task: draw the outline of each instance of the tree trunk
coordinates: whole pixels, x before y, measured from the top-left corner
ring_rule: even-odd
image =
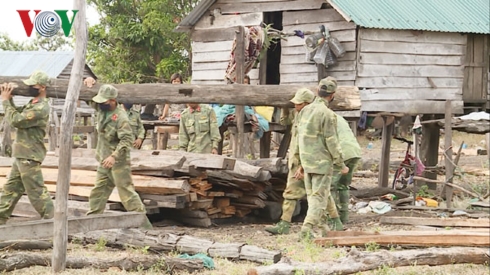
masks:
[[[293,262],[284,257],[279,263],[272,265],[259,267],[249,270],[248,275],[280,275],[303,274],[319,275],[336,274],[340,275],[347,274],[352,274],[364,271],[373,270],[382,266],[397,267],[417,264],[418,266],[425,265],[435,266],[436,265],[461,264],[465,263],[482,264],[488,262],[488,249],[480,248],[456,247],[450,248],[432,248],[416,250],[409,250],[390,252],[386,251],[374,252],[361,252],[354,248],[349,253],[345,258],[333,262],[325,263],[309,263]]]
[[[96,243],[99,239],[104,238],[107,242],[107,246],[119,247],[123,247],[127,245],[132,245],[138,247],[144,247],[148,246],[151,250],[158,251],[178,251],[182,253],[202,253],[210,255],[214,257],[221,257],[231,259],[244,259],[261,263],[271,262],[275,263],[279,261],[281,257],[281,253],[277,251],[272,251],[253,246],[247,245],[243,243],[238,243],[228,244],[211,241],[190,236],[179,236],[172,234],[162,234],[158,231],[148,231],[144,233],[138,229],[131,230],[114,230],[94,231],[74,236],[88,243]]]
[[[71,269],[94,268],[105,270],[115,267],[128,271],[147,270],[151,268],[157,268],[163,271],[172,270],[184,270],[192,273],[203,269],[204,265],[202,259],[181,259],[155,255],[139,256],[132,255],[132,256],[107,259],[92,257],[83,258],[77,257],[67,257],[66,262],[66,267]],[[38,253],[19,253],[0,258],[0,271],[7,272],[33,266],[48,266],[52,263],[50,255],[41,255]]]
[[[208,103],[231,104],[260,106],[264,105],[273,106],[292,106],[289,100],[293,98],[296,91],[305,86],[297,85],[247,85],[243,84],[221,85],[198,85],[188,84],[176,85],[159,83],[157,84],[117,84],[113,85],[118,89],[118,101],[139,104],[160,104],[173,103],[177,104],[196,103]],[[354,86],[338,87],[338,91],[335,95],[335,100],[328,106],[334,110],[347,110],[360,109],[360,99],[358,88]],[[53,80],[52,84],[47,90],[47,97],[65,98],[68,85],[68,81],[64,80]],[[23,79],[12,77],[0,77],[0,83],[7,82],[15,82],[19,87],[14,90],[14,94],[28,96],[28,87],[21,80]],[[91,88],[82,87],[79,100],[89,100],[96,95],[101,85],[100,83]],[[318,87],[309,87],[314,93]]]

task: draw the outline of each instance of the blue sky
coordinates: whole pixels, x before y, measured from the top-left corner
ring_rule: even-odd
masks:
[[[16,10],[32,10],[36,9],[41,11],[48,10],[50,11],[55,10],[73,10],[73,1],[67,0],[2,0],[2,7],[0,10],[0,32],[8,34],[14,41],[27,41],[34,38],[33,34],[30,39],[27,36],[20,18]],[[87,8],[87,20],[91,26],[98,23],[99,17],[95,9],[89,6]],[[31,20],[34,15],[32,11]]]

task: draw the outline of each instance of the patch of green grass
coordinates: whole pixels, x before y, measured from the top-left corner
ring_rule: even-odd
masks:
[[[101,239],[100,237],[95,245],[95,248],[93,248],[97,251],[104,251],[106,247],[107,243],[107,240],[105,238],[101,237]]]
[[[372,252],[376,252],[377,251],[380,249],[380,245],[373,241],[366,243],[365,246],[366,251]]]

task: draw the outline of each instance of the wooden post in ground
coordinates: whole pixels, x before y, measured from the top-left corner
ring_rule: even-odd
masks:
[[[452,147],[452,115],[451,100],[447,100],[445,108],[445,132],[444,130],[445,138],[445,174],[447,182],[452,183],[453,172],[455,168],[452,163],[452,156],[453,152]],[[445,191],[443,194],[446,200],[446,207],[451,209],[452,204],[453,188],[447,185],[443,187]]]
[[[490,154],[490,133],[486,133],[486,142],[487,156],[489,156]]]
[[[236,69],[236,84],[243,84],[245,73],[245,69],[244,65],[245,61],[245,30],[243,26],[239,26],[236,35],[236,47],[235,51]],[[244,158],[244,142],[245,136],[244,132],[245,114],[243,105],[235,105],[235,110],[237,130],[237,144],[233,144],[236,146],[236,154],[234,157],[240,158]]]
[[[435,123],[426,123],[422,125],[422,132],[423,132],[421,148],[420,149],[421,159],[425,166],[432,167],[438,165],[438,155],[440,134],[440,130],[439,126]],[[437,173],[430,171],[424,171],[424,178],[437,179]],[[421,181],[420,184],[428,186],[430,190],[436,190],[437,186],[436,184],[429,182],[425,182]],[[435,117],[433,116],[428,117],[424,115],[423,120],[431,120]]]
[[[74,0],[74,10],[78,10],[74,22],[76,42],[75,47],[75,55],[66,98],[62,115],[61,128],[60,157],[59,155],[59,171],[57,183],[54,220],[53,239],[53,247],[52,264],[54,273],[63,271],[66,267],[66,260],[68,237],[67,202],[70,184],[71,170],[72,134],[77,106],[77,102],[81,88],[86,55],[88,33],[86,19],[86,0]]]
[[[383,121],[382,144],[382,150],[379,168],[379,172],[378,185],[380,187],[388,187],[389,181],[389,171],[390,151],[392,136],[394,125],[394,120],[391,124],[387,125],[387,117],[382,115]]]

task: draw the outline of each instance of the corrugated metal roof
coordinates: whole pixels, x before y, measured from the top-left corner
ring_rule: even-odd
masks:
[[[179,24],[175,29],[174,31],[181,32],[189,31],[191,27],[195,25],[198,21],[208,10],[216,1],[217,0],[201,0],[196,6]]]
[[[34,70],[41,70],[47,73],[52,78],[57,78],[61,73],[74,58],[74,52],[57,52],[35,51],[0,51],[0,76],[23,77],[30,76]]]
[[[419,30],[449,32],[476,33],[490,34],[490,0],[375,0],[326,0],[348,20],[352,20],[357,25],[368,28],[393,29]]]

